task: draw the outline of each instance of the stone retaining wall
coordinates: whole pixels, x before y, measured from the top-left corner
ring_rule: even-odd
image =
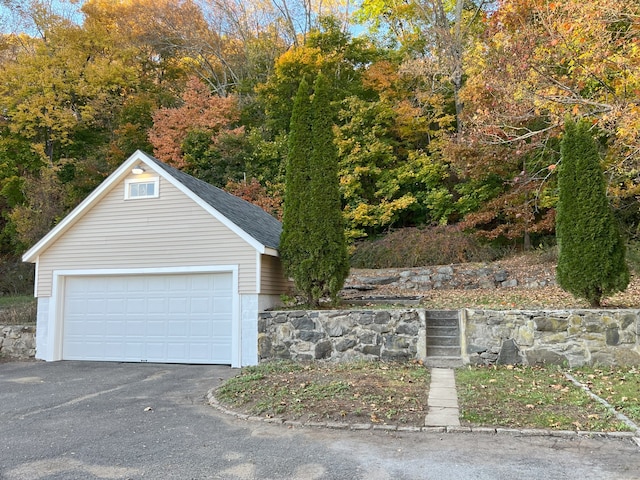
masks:
[[[0,357],[8,357],[12,358],[25,359],[34,357],[36,347],[35,336],[36,326],[26,326],[14,325],[6,326],[0,325]]]
[[[501,311],[475,310],[467,309],[460,312],[462,358],[464,362],[473,364],[514,363],[534,364],[543,363],[577,366],[587,364],[640,365],[640,310]],[[426,310],[409,308],[396,310],[302,311],[277,311],[261,313],[259,321],[258,352],[260,362],[275,359],[346,361],[354,359],[391,360],[426,360]]]
[[[260,361],[273,359],[345,361],[359,359],[405,360],[425,357],[426,351],[424,310],[414,309],[403,310],[357,311],[283,311],[261,313],[259,319],[258,352]]]
[[[498,265],[490,265],[474,266],[467,264],[460,264],[433,267],[380,269],[375,270],[353,269],[345,283],[345,290],[359,290],[363,291],[372,290],[384,285],[410,291],[416,291],[448,289],[488,289],[522,287],[520,288],[538,288],[556,284],[554,268],[547,266],[538,266],[529,270],[528,274],[519,277]]]
[[[538,363],[565,364],[573,367],[586,364],[623,365],[640,365],[640,310],[580,310],[536,311],[493,311],[468,309],[462,311],[463,341],[463,350],[466,354],[464,359],[469,363],[479,364],[502,363],[521,363],[533,365]]]

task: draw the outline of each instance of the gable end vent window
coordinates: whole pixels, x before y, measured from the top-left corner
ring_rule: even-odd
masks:
[[[159,195],[159,180],[158,176],[153,178],[137,179],[131,179],[125,180],[125,199],[157,198]]]

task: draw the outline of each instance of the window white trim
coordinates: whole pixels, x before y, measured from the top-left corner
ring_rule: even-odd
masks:
[[[159,177],[157,176],[155,177],[131,178],[125,179],[125,183],[124,200],[134,200],[150,198],[159,198]],[[131,190],[132,186],[137,184],[153,184],[153,194],[149,195],[139,195],[131,196]]]

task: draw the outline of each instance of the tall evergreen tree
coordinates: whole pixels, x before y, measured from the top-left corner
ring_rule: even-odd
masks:
[[[349,272],[349,263],[345,235],[345,229],[339,188],[338,165],[338,155],[334,140],[333,128],[335,113],[332,109],[329,81],[321,72],[314,81],[314,92],[311,105],[313,114],[311,142],[312,146],[311,159],[311,202],[308,207],[313,224],[310,237],[314,270],[311,293],[314,300],[326,295],[330,296],[334,302]]]
[[[589,130],[590,124],[584,121],[575,122],[568,118],[565,122],[565,131],[561,146],[561,155],[562,159],[558,175],[559,198],[557,208],[556,231],[559,248],[559,255],[557,269],[557,281],[562,288],[577,297],[586,299],[592,307],[600,306],[602,298],[616,292],[625,290],[629,282],[629,273],[625,258],[625,247],[606,195],[606,186],[599,159],[597,147]]]
[[[293,278],[297,289],[308,295],[311,288],[309,283],[310,253],[310,246],[308,242],[310,235],[310,230],[308,206],[311,201],[310,179],[311,175],[309,163],[312,151],[312,146],[310,141],[312,133],[312,116],[310,100],[310,91],[308,83],[303,79],[300,83],[293,105],[291,120],[285,180],[285,191],[283,211],[283,227],[279,250],[285,272],[289,278]]]
[[[303,79],[295,97],[292,114],[287,164],[283,224],[280,252],[285,271],[294,281],[297,289],[305,295],[309,304],[317,304],[321,296],[329,295],[334,301],[348,274],[349,266],[341,207],[337,169],[337,153],[333,140],[333,114],[331,110],[329,85],[323,75],[318,75],[314,85],[313,101],[310,97],[308,84]]]

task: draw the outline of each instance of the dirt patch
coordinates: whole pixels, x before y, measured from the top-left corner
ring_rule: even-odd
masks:
[[[418,426],[422,425],[426,414],[429,383],[429,370],[417,362],[402,364],[370,363],[328,364],[317,363],[297,365],[287,362],[252,368],[243,369],[241,375],[227,382],[216,394],[218,400],[240,412],[266,417],[275,417],[304,422],[333,422],[387,424]]]

